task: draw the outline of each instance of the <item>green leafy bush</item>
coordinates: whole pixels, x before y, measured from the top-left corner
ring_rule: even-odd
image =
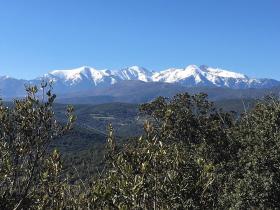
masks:
[[[49,89],[46,93],[47,98],[41,101],[36,97],[39,91],[37,87],[30,87],[27,90],[28,95],[25,99],[15,100],[12,108],[5,107],[2,103],[0,106],[0,191],[0,209],[23,209],[38,206],[38,200],[50,199],[54,196],[53,192],[44,192],[44,198],[40,197],[40,187],[44,185],[46,176],[58,176],[58,171],[51,172],[51,170],[59,170],[54,168],[48,168],[47,165],[50,164],[48,159],[49,155],[48,146],[53,139],[63,134],[70,129],[75,118],[72,114],[73,108],[69,107],[67,111],[68,123],[64,126],[60,125],[55,119],[52,107],[55,97]],[[48,84],[42,84],[43,94]],[[54,165],[59,163],[52,162]],[[57,159],[52,160],[57,162]]]

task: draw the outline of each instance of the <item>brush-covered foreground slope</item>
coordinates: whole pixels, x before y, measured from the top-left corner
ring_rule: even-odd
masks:
[[[122,144],[124,142],[130,137],[138,136],[143,134],[143,126],[144,116],[139,116],[138,109],[138,105],[123,103],[108,103],[110,104],[92,105],[75,105],[75,112],[77,116],[77,121],[73,130],[65,136],[57,140],[52,144],[52,148],[57,148],[62,152],[65,161],[64,164],[67,171],[75,176],[78,170],[79,173],[78,178],[84,178],[91,174],[95,174],[97,170],[103,171],[102,170],[104,166],[103,159],[105,152],[105,144],[107,137],[107,127],[109,123],[112,123],[116,136],[115,135],[118,144]],[[230,99],[215,102],[217,108],[221,108],[227,111],[235,111],[239,114],[252,108],[256,102],[256,100],[246,99],[248,100]],[[64,112],[66,105],[56,104],[55,111],[60,121],[64,121]],[[73,170],[74,167],[77,171]]]
[[[139,105],[135,104],[121,103],[109,103],[100,105],[80,104],[74,105],[77,118],[75,125],[72,131],[64,136],[57,139],[51,144],[51,149],[57,148],[62,154],[64,158],[64,166],[67,171],[77,177],[82,179],[86,177],[90,174],[95,174],[98,169],[102,170],[103,166],[103,160],[105,148],[105,144],[107,137],[107,126],[111,123],[114,129],[117,142],[121,144],[126,141],[127,138],[137,136],[143,134],[143,123],[145,119],[144,116],[140,116],[138,109]],[[240,113],[253,107],[256,101],[252,100],[229,99],[229,100],[216,101],[215,103],[217,107],[229,111],[235,111]],[[65,123],[65,109],[67,105],[63,104],[55,104],[54,109],[58,120]],[[10,102],[6,106],[13,106]]]

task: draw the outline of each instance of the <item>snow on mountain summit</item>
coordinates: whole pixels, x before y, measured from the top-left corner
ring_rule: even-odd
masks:
[[[228,78],[243,79],[248,79],[248,77],[247,76],[243,74],[230,71],[226,70],[225,70],[218,68],[217,68],[208,67],[204,69],[204,71],[210,74],[220,77]]]
[[[152,78],[153,78],[153,81],[157,81],[164,82],[173,83],[178,82],[187,78],[192,77],[198,82],[200,82],[200,76],[202,73],[200,69],[195,65],[189,65],[184,69],[178,68],[180,69],[172,68],[159,72],[155,73]]]
[[[67,89],[76,90],[92,89],[94,87],[108,87],[123,80],[136,80],[146,82],[156,82],[175,83],[187,87],[225,87],[237,89],[252,88],[269,88],[280,84],[278,81],[270,79],[253,79],[243,74],[218,68],[214,68],[203,65],[202,66],[190,65],[184,68],[171,68],[160,71],[150,71],[142,67],[137,66],[133,66],[116,70],[111,70],[105,69],[99,70],[88,66],[84,66],[69,70],[55,70],[44,76],[54,81],[57,88],[67,93]]]
[[[236,80],[236,82],[240,83],[241,79],[245,84],[249,79],[246,75],[225,70],[217,68],[208,67],[204,65],[199,67],[195,65],[190,65],[185,68],[172,68],[159,72],[155,73],[152,77],[153,81],[157,81],[171,83],[179,83],[185,86],[191,87],[196,86],[209,86],[226,87],[230,87],[233,80]]]
[[[151,81],[152,74],[153,73],[148,70],[142,67],[137,66],[134,66],[126,68],[120,70],[116,72],[116,76],[120,77],[120,79],[125,80],[138,80],[142,81],[147,82]]]
[[[93,80],[102,78],[103,76],[107,76],[109,75],[107,71],[108,70],[97,70],[91,67],[85,66],[82,67],[70,70],[55,70],[50,72],[49,75],[51,75],[57,77],[61,79],[68,80],[75,80],[79,78],[80,80],[83,76],[84,77],[88,79],[93,79]]]
[[[86,66],[70,70],[56,70],[52,71],[48,74],[46,76],[54,81],[58,81],[61,83],[63,83],[74,86],[80,83],[84,83],[91,84],[94,86],[96,86],[106,81],[113,85],[114,81],[114,78],[111,78],[111,73],[110,71],[106,69],[102,70],[98,70],[94,68]]]

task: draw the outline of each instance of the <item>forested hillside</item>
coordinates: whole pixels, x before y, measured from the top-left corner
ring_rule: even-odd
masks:
[[[259,101],[246,100],[242,101],[219,101],[216,105],[208,101],[206,94],[189,95],[185,92],[168,99],[160,97],[151,102],[139,106],[127,104],[108,104],[96,106],[80,105],[75,107],[54,104],[56,96],[46,90],[46,99],[42,100],[37,96],[38,88],[29,87],[25,99],[17,100],[10,106],[0,104],[0,209],[6,209],[276,209],[280,208],[280,182],[279,178],[280,152],[280,101],[274,97],[268,97]],[[142,132],[135,129],[143,125]],[[107,122],[107,131],[103,128]],[[119,129],[123,132],[114,132]]]

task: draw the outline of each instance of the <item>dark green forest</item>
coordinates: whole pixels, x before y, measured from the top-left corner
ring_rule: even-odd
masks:
[[[43,97],[38,87],[27,87],[27,96],[12,103],[1,102],[0,107],[0,209],[280,209],[280,102],[278,98],[268,96],[260,100],[228,100],[213,102],[209,101],[206,94],[201,93],[193,95],[186,93],[182,93],[170,98],[159,97],[151,102],[140,105],[117,103],[98,105],[82,105],[68,106],[55,103],[55,96],[47,85],[43,85]]]

